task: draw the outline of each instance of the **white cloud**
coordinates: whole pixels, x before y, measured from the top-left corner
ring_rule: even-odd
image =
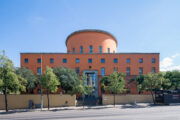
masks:
[[[180,70],[180,65],[174,65],[174,59],[178,57],[180,57],[180,54],[178,53],[174,55],[173,56],[164,58],[160,63],[160,71],[169,71],[176,70]]]

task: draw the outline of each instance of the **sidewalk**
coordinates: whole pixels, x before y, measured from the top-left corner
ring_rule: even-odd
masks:
[[[115,105],[116,106],[114,107],[114,105],[109,105],[95,106],[79,106],[75,107],[77,106],[63,107],[52,107],[51,106],[50,111],[55,111],[70,110],[76,110],[91,109],[105,109],[112,108],[118,108],[122,109],[127,108],[143,108],[150,107],[153,105],[149,103],[137,103],[136,105],[132,104],[127,104]],[[33,112],[40,111],[38,112],[44,111],[48,111],[48,108],[43,108],[42,111],[39,107],[38,109],[18,109],[10,110],[6,113],[5,110],[0,110],[0,114],[17,113],[20,112]]]

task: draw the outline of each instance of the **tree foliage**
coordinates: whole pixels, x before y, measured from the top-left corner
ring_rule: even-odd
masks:
[[[74,70],[73,70],[69,68],[61,67],[56,67],[58,68],[54,68],[54,72],[58,79],[61,84],[62,89],[66,91],[68,93],[70,93],[76,89],[77,91],[77,88],[72,88],[77,86],[76,85],[82,84],[81,83],[81,81],[79,81],[79,77]],[[76,87],[80,87],[82,86],[78,86]]]
[[[32,72],[32,71],[26,68],[22,67],[23,68],[17,68],[16,70],[16,74],[27,80],[26,89],[31,89],[31,90],[35,88],[37,83],[37,78]]]
[[[122,73],[114,72],[115,73],[111,74],[108,76],[103,77],[102,81],[101,79],[101,84],[104,90],[117,94],[118,93],[123,93],[121,92],[125,91],[125,83],[124,76],[126,76]]]
[[[3,54],[0,54],[0,92],[2,92],[5,96],[5,103],[6,111],[8,111],[7,96],[7,94],[12,93],[18,93],[20,91],[25,91],[26,80],[15,74],[15,71],[13,63],[6,55],[5,57],[5,53],[3,50]]]

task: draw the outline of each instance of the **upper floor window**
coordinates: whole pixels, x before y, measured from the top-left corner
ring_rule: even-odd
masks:
[[[41,67],[38,67],[37,70],[37,74],[40,75],[41,75]]]
[[[79,63],[80,61],[80,59],[78,58],[76,58],[76,63]]]
[[[105,74],[105,68],[103,66],[101,69],[101,76],[104,76]]]
[[[92,63],[92,59],[90,57],[88,60],[88,63]]]
[[[80,46],[80,53],[83,53],[83,46]]]
[[[156,61],[156,59],[154,58],[152,58],[152,63],[155,63]]]
[[[130,74],[130,68],[128,66],[126,69],[126,75],[129,76]]]
[[[54,59],[52,57],[50,60],[50,63],[54,63]]]
[[[118,72],[118,67],[114,67],[114,72]]]
[[[105,63],[105,59],[103,57],[101,60],[101,63]]]
[[[99,53],[102,53],[102,46],[99,46]]]
[[[128,57],[126,60],[126,63],[130,63],[131,61],[130,57],[129,59]]]
[[[93,46],[91,44],[89,47],[89,53],[93,53]]]
[[[110,48],[107,48],[107,52],[110,53]]]
[[[75,69],[76,73],[79,74],[80,72],[80,68],[78,67],[76,68]]]
[[[75,48],[73,48],[73,53],[75,53]]]
[[[139,61],[139,63],[143,63],[143,58],[140,58]]]
[[[141,66],[139,69],[139,75],[143,75],[143,68]]]
[[[29,63],[28,58],[26,58],[24,59],[25,63],[28,63],[28,61]]]
[[[116,58],[114,58],[114,63],[118,63],[118,59]]]
[[[41,59],[39,57],[37,60],[38,63],[41,63]]]
[[[67,63],[67,59],[65,58],[63,58],[63,63]]]
[[[156,72],[156,68],[154,67],[152,67],[152,73],[154,74]]]

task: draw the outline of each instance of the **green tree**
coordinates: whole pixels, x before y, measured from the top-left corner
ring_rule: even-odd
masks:
[[[126,76],[122,73],[114,72],[115,73],[108,75],[110,76],[104,76],[106,77],[102,79],[105,79],[101,81],[101,84],[105,91],[107,91],[113,93],[114,97],[114,106],[115,108],[115,103],[116,103],[115,99],[115,95],[118,93],[121,93],[125,91],[126,90],[125,87],[125,83],[124,76]]]
[[[25,91],[26,80],[22,78],[20,77],[22,76],[17,76],[15,73],[13,62],[6,56],[5,57],[5,52],[4,50],[2,56],[0,53],[0,90],[5,96],[5,101],[6,113],[8,110],[8,105],[7,94],[12,93],[16,93],[20,91]]]
[[[177,71],[170,71],[166,72],[165,77],[165,78],[170,80],[171,85],[170,86],[166,86],[167,89],[171,89],[172,90],[176,89],[180,89],[180,72],[176,70]]]
[[[55,74],[54,74],[52,69],[50,67],[46,67],[46,69],[45,73],[41,76],[40,81],[40,85],[41,83],[42,88],[46,90],[48,102],[48,111],[49,109],[49,92],[52,92],[53,93],[57,91],[58,87],[59,84],[60,86],[60,83],[57,78]]]
[[[64,90],[65,90],[66,93],[70,93],[71,95],[72,91],[75,91],[72,89],[76,89],[72,87],[75,87],[75,85],[80,83],[79,78],[79,77],[74,70],[73,70],[69,68],[61,67],[56,67],[58,68],[54,68],[54,70],[53,70],[58,79],[61,84],[61,88]]]
[[[149,74],[141,76],[139,76],[135,79],[138,83],[138,86],[137,87],[139,92],[148,91],[150,92],[152,96],[153,102],[155,105],[154,92],[156,90],[162,90],[164,89],[163,86],[167,86],[170,85],[169,80],[164,78],[164,75],[166,74],[159,72],[161,73],[155,74],[149,73]]]
[[[36,89],[37,82],[37,78],[32,72],[32,71],[26,68],[22,67],[23,68],[18,68],[16,69],[16,73],[17,75],[22,77],[23,78],[27,80],[26,89],[26,91],[31,90],[32,91],[35,87]]]

